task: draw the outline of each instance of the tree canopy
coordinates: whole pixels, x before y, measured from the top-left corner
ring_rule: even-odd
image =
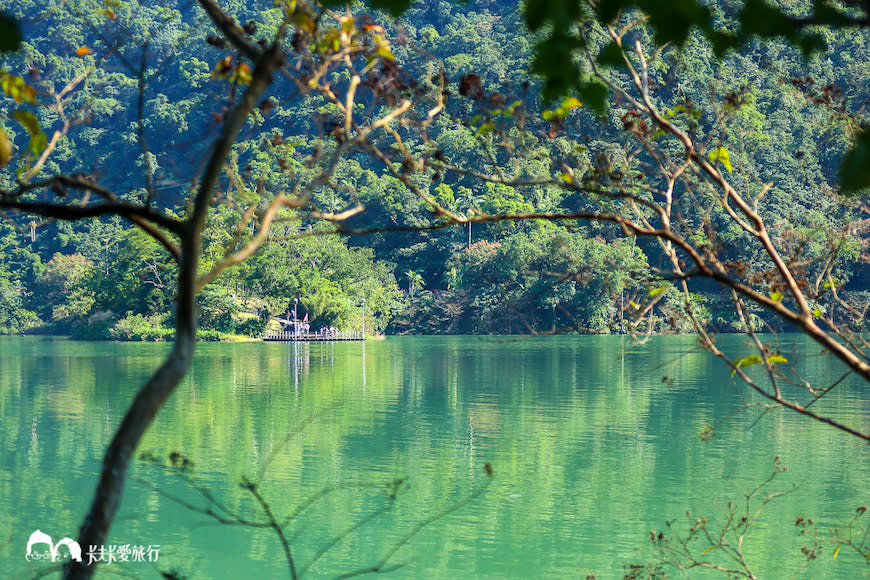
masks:
[[[870,381],[870,348],[863,336],[867,303],[867,222],[861,196],[870,172],[865,111],[870,56],[864,3],[849,2],[802,4],[662,2],[582,3],[530,1],[522,13],[494,2],[372,5],[404,14],[397,20],[359,6],[335,8],[299,1],[265,5],[199,0],[197,5],[110,0],[48,6],[21,0],[0,23],[6,33],[0,81],[0,251],[0,330],[60,332],[116,339],[175,339],[170,356],[139,393],[106,453],[103,475],[82,534],[83,543],[102,544],[118,505],[127,466],[145,429],[188,370],[197,338],[260,333],[268,320],[299,301],[316,325],[362,325],[360,305],[365,301],[369,329],[403,332],[625,332],[641,338],[653,332],[690,332],[764,400],[870,440],[862,425],[840,424],[825,415],[825,397],[836,385],[807,384],[785,347],[758,334],[762,331],[802,331],[855,374]],[[744,332],[756,350],[750,355],[722,352],[715,335],[730,331]]]

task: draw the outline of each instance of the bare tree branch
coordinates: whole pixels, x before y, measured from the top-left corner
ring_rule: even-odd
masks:
[[[104,545],[113,520],[121,500],[127,470],[136,447],[159,410],[189,369],[196,341],[195,290],[205,217],[213,196],[218,177],[231,147],[247,118],[272,80],[275,71],[283,65],[279,44],[275,41],[255,65],[251,82],[227,119],[215,145],[194,199],[191,215],[179,228],[181,243],[181,258],[179,267],[176,321],[176,339],[172,351],[163,365],[138,393],[107,449],[103,462],[103,468],[92,505],[80,531],[79,542],[83,546]],[[65,569],[65,579],[88,579],[95,573],[97,567],[71,561]]]
[[[218,29],[231,44],[248,58],[253,61],[259,61],[263,53],[257,46],[249,41],[245,31],[234,19],[229,16],[212,0],[197,0],[200,5],[205,11]]]

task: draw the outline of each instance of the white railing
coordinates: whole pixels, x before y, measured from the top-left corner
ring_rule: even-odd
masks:
[[[351,331],[315,332],[299,333],[292,331],[273,331],[266,334],[263,340],[272,341],[358,341],[365,340],[361,331]]]

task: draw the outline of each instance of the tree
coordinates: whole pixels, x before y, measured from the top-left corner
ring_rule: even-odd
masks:
[[[646,14],[657,44],[685,45],[693,30],[701,33],[707,40],[716,56],[720,57],[730,50],[746,45],[753,38],[771,39],[780,37],[799,49],[806,56],[827,48],[825,37],[820,28],[848,29],[869,27],[870,23],[870,5],[863,1],[841,0],[830,2],[813,2],[811,6],[798,3],[769,3],[762,0],[749,0],[734,6],[709,5],[695,0],[677,3],[648,0],[622,0],[592,3],[555,3],[544,0],[533,0],[525,5],[526,23],[533,32],[544,31],[536,47],[536,57],[531,69],[545,78],[545,93],[551,97],[575,93],[595,108],[604,109],[608,91],[605,85],[585,75],[582,67],[562,66],[568,62],[576,62],[575,55],[594,46],[583,31],[585,22],[607,24],[615,21],[620,14],[640,9]],[[870,185],[870,133],[865,129],[853,136],[853,145],[840,166],[840,182],[844,192],[856,192]],[[618,45],[610,45],[605,55],[614,55]]]
[[[409,297],[413,298],[415,289],[422,288],[424,282],[423,278],[421,274],[417,272],[412,270],[408,270],[405,274],[408,281],[408,291]]]
[[[57,254],[47,263],[41,282],[47,291],[47,299],[46,305],[57,304],[49,312],[45,312],[44,317],[63,322],[67,325],[73,327],[81,325],[91,312],[95,299],[92,291],[88,286],[87,281],[94,273],[95,268],[93,263],[80,254],[76,254],[68,256]]]
[[[18,333],[37,325],[39,321],[37,314],[31,310],[26,302],[30,296],[27,287],[27,282],[37,276],[42,265],[38,256],[29,251],[17,248],[17,238],[22,234],[4,223],[0,223],[0,252],[5,258],[6,265],[0,268],[0,329],[9,333]]]
[[[469,217],[474,216],[477,209],[477,205],[483,201],[483,198],[477,197],[471,188],[460,186],[459,190],[459,195],[455,205],[459,211],[463,211]],[[467,220],[467,247],[471,248],[472,242],[472,220]]]
[[[659,45],[674,44],[680,46],[685,44],[694,30],[706,38],[718,58],[749,43],[753,38],[770,39],[781,38],[797,48],[806,56],[824,50],[827,46],[825,34],[819,29],[845,30],[870,27],[870,5],[864,0],[836,0],[829,2],[815,1],[811,7],[807,4],[750,0],[726,7],[693,0],[676,3],[658,0],[617,0],[605,2],[553,2],[549,0],[533,0],[523,5],[525,23],[530,31],[538,35],[530,70],[544,78],[544,96],[549,99],[575,94],[595,110],[604,111],[609,92],[607,86],[588,74],[575,56],[596,47],[587,34],[589,25],[610,23],[622,14],[638,10],[643,11]],[[864,129],[854,135],[849,153],[843,157],[839,173],[843,192],[856,192],[870,186],[870,130]],[[399,14],[410,6],[409,0],[378,0],[371,3]],[[613,55],[618,48],[612,47],[605,55]]]
[[[8,272],[0,272],[0,329],[8,333],[17,333],[22,331],[35,323],[37,319],[36,315],[24,307],[25,290],[19,282],[10,279]]]
[[[728,85],[701,104],[688,98],[680,80],[681,54],[655,41],[705,42],[682,33],[697,22],[710,44],[700,66],[752,35],[787,37],[790,42],[812,49],[809,25],[866,26],[862,7],[845,2],[841,13],[820,2],[809,17],[789,17],[759,1],[750,0],[740,9],[741,33],[724,37],[710,21],[714,12],[691,1],[665,9],[665,3],[643,2],[647,14],[612,9],[635,4],[529,3],[526,17],[532,29],[543,31],[532,70],[545,74],[550,97],[564,91],[554,106],[540,110],[522,88],[511,98],[470,70],[452,84],[444,74],[413,74],[401,69],[381,27],[372,19],[301,3],[284,4],[242,26],[243,5],[198,1],[210,25],[172,28],[197,18],[189,13],[156,14],[139,5],[81,12],[81,27],[57,20],[55,35],[78,47],[40,82],[3,71],[4,94],[18,108],[0,134],[0,162],[6,165],[0,190],[0,209],[67,222],[118,215],[148,234],[174,261],[176,342],[165,363],[140,391],[106,452],[100,484],[79,540],[86,545],[103,545],[122,492],[125,472],[141,435],[187,371],[196,342],[196,296],[263,245],[320,234],[310,227],[315,219],[337,224],[334,231],[380,234],[395,229],[417,242],[431,231],[459,224],[546,220],[568,229],[583,221],[587,237],[602,239],[587,249],[599,271],[617,262],[619,271],[632,273],[629,325],[640,335],[652,328],[652,315],[675,286],[682,298],[686,317],[705,345],[772,405],[785,407],[869,440],[870,434],[824,416],[824,397],[838,384],[808,385],[790,365],[790,355],[758,336],[759,325],[790,325],[807,334],[856,374],[870,381],[861,303],[842,293],[841,263],[853,256],[859,227],[825,228],[808,218],[796,228],[779,219],[808,205],[788,204],[788,191],[777,192],[751,168],[746,149],[764,141],[750,91]],[[694,298],[712,287],[730,291],[732,319],[753,342],[757,352],[741,357],[721,352]],[[860,118],[823,86],[795,77],[794,93],[836,114],[845,128],[838,141],[858,143],[847,155],[845,168],[866,167]],[[492,183],[491,212],[464,216],[429,192],[429,185],[449,176],[456,188]],[[85,123],[97,114],[123,121],[125,152],[135,151],[139,172],[104,170],[131,166],[117,142]],[[352,174],[353,162],[370,154],[387,175],[361,171],[357,181],[341,179],[356,203],[341,212],[334,196],[337,177]],[[515,265],[547,263],[524,240],[504,244]],[[573,207],[536,212],[524,205],[542,191],[563,196]],[[593,139],[583,140],[584,128],[605,112],[608,95],[615,97],[607,113],[614,122]],[[510,283],[520,298],[529,272],[518,266],[495,280]],[[66,140],[78,135],[103,147],[73,148],[82,158],[64,158]],[[364,221],[363,203],[374,199],[387,224]],[[21,47],[37,68],[49,60],[32,46]],[[149,92],[157,81],[172,85],[172,99]],[[571,297],[552,293],[540,305],[551,310]],[[653,267],[639,274],[635,247],[644,251]],[[178,156],[186,143],[207,143],[191,152],[197,161]],[[851,190],[862,185],[862,168],[843,183]],[[453,125],[432,140],[426,132],[440,123]],[[72,565],[68,577],[87,577],[93,571]],[[572,59],[577,54],[582,68],[551,68]],[[107,61],[129,73],[121,80],[110,73]],[[292,110],[295,94],[316,96]],[[111,273],[108,241],[103,272]],[[385,1],[387,7],[400,11],[405,3]],[[315,121],[300,130],[297,116]],[[134,104],[128,111],[114,93]],[[334,304],[332,288],[322,300]]]
[[[196,342],[196,297],[228,268],[245,260],[270,236],[273,223],[315,219],[338,220],[360,212],[360,205],[337,214],[319,209],[313,201],[314,192],[327,187],[339,161],[352,153],[377,150],[373,138],[410,109],[410,102],[402,96],[405,86],[392,63],[394,58],[382,28],[369,17],[335,13],[305,2],[282,4],[263,21],[242,24],[212,0],[200,0],[201,15],[142,10],[129,4],[80,12],[84,26],[67,38],[79,46],[69,60],[73,80],[56,79],[64,88],[54,89],[51,78],[42,80],[39,92],[20,76],[3,73],[5,93],[18,103],[31,106],[14,114],[27,134],[0,133],[6,171],[0,191],[0,210],[71,222],[105,216],[120,216],[151,236],[176,261],[175,342],[165,362],[139,391],[107,449],[93,503],[79,534],[80,545],[104,545],[122,494],[126,472],[141,436],[189,369]],[[118,87],[133,99],[131,130],[122,135],[128,149],[139,149],[142,174],[115,172],[107,176],[64,170],[77,163],[54,163],[59,144],[75,133],[74,129],[105,104],[104,115],[120,109],[91,95],[114,81],[101,64],[114,60],[133,77],[135,84]],[[191,187],[177,187],[179,198],[161,195],[157,181],[173,182],[172,161],[182,161],[163,142],[153,145],[153,122],[176,124],[176,133],[166,133],[165,140],[172,143],[189,125],[179,124],[177,104],[158,97],[149,101],[151,85],[164,80],[166,64],[184,58],[195,87],[211,77],[224,86],[223,97],[210,101],[203,92],[190,94],[185,106],[200,108],[200,122],[216,128],[191,176]],[[269,96],[270,88],[280,94],[315,94],[336,113],[321,119],[320,134],[300,163],[267,120],[279,101]],[[209,219],[224,206],[236,211],[235,227],[220,239],[224,251],[211,257],[205,242],[216,234],[209,231]],[[192,73],[201,65],[180,47],[191,40],[201,48],[207,42],[216,58],[211,75]],[[95,567],[71,562],[65,573],[67,578],[88,578]],[[201,19],[206,16],[210,27],[188,26],[185,34],[176,34],[184,18]],[[20,141],[29,137],[26,155],[6,154],[10,143]],[[269,132],[263,140],[252,139],[250,130]],[[55,127],[50,140],[41,129],[45,123]],[[65,13],[51,24],[66,27]],[[113,138],[102,152],[111,159]],[[43,56],[28,48],[37,62]],[[206,38],[203,30],[217,30]],[[355,107],[362,100],[369,108]]]
[[[849,296],[842,291],[841,266],[857,243],[857,222],[846,197],[830,207],[842,221],[801,230],[780,219],[787,204],[807,223],[806,208],[770,191],[776,184],[748,171],[751,128],[745,124],[753,115],[753,100],[743,91],[722,87],[700,103],[686,97],[671,70],[684,61],[674,48],[656,46],[661,38],[658,5],[647,14],[633,11],[618,14],[595,5],[566,16],[587,21],[582,45],[588,49],[580,65],[589,81],[559,88],[578,92],[543,112],[539,123],[530,116],[507,118],[497,95],[481,90],[467,96],[483,110],[474,125],[499,138],[486,143],[491,161],[486,169],[434,160],[427,164],[434,171],[475,177],[493,184],[527,188],[545,186],[581,196],[576,212],[494,212],[476,217],[474,221],[493,222],[522,219],[575,220],[617,226],[603,231],[655,242],[644,246],[647,255],[655,254],[660,265],[652,268],[649,291],[632,306],[635,328],[652,312],[663,296],[663,286],[673,282],[683,295],[684,312],[705,348],[721,359],[772,407],[785,407],[870,441],[870,434],[859,426],[840,423],[823,414],[821,401],[838,383],[810,386],[790,363],[791,354],[757,334],[763,329],[793,328],[808,335],[853,373],[870,381],[870,368],[866,341],[862,340],[864,300],[860,292]],[[738,328],[750,338],[756,352],[745,356],[725,354],[717,347],[714,330],[699,317],[694,292],[711,286],[728,291]],[[826,111],[835,111],[846,135],[856,135],[862,122],[860,113],[850,113],[848,102],[835,100],[830,88],[816,88],[812,80],[794,79],[795,94]],[[577,139],[579,125],[595,118],[579,111],[585,103],[603,113],[606,93],[615,95],[606,116],[623,129],[612,145],[594,150]],[[527,156],[547,155],[553,161],[549,176],[509,175],[504,167],[520,165],[517,142],[537,144]],[[696,37],[692,48],[712,60],[718,46]],[[446,210],[441,213],[456,223],[468,220]],[[789,40],[803,42],[803,23]],[[762,378],[747,370],[757,364],[765,372]],[[574,139],[573,150],[560,144],[561,139]],[[597,102],[594,86],[606,91]],[[750,2],[741,14],[745,16],[754,5]]]

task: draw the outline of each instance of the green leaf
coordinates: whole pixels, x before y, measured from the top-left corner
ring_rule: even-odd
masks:
[[[840,169],[840,184],[842,191],[846,194],[853,194],[870,187],[870,129],[864,129],[857,137],[854,145],[844,156]]]
[[[44,150],[47,144],[47,137],[45,133],[41,132],[32,136],[28,144],[28,150],[31,155],[37,156]]]
[[[387,46],[381,45],[376,48],[375,53],[378,56],[382,58],[390,61],[395,60],[395,56],[392,52]]]
[[[821,35],[804,31],[800,24],[790,18],[780,8],[772,6],[763,0],[747,0],[739,16],[743,35],[748,36],[754,35],[763,38],[784,37],[795,46],[801,49],[804,57],[808,58],[814,53],[826,50],[826,43]],[[838,20],[838,13],[832,8],[823,6],[819,12],[819,7],[823,4],[816,0],[816,15],[823,20]]]
[[[839,27],[848,26],[851,22],[849,18],[827,2],[823,0],[814,0],[814,20],[821,25],[826,25],[834,27]]]
[[[663,287],[655,287],[657,288],[652,288],[648,293],[649,297],[653,297],[657,296],[663,292],[664,292],[665,288]]]
[[[582,84],[579,68],[573,64],[576,52],[586,46],[585,40],[579,36],[559,27],[551,35],[535,45],[535,55],[530,69],[531,73],[539,75],[545,79],[542,96],[545,102],[578,92],[578,89]],[[580,93],[581,98],[588,104],[590,99]]]
[[[19,26],[17,20],[0,12],[0,52],[9,52],[17,50],[21,44],[22,38]]]
[[[721,58],[729,50],[737,48],[740,46],[740,39],[734,34],[716,30],[707,31],[707,36],[712,45],[714,54],[717,58]]]
[[[751,366],[761,363],[762,361],[761,357],[753,354],[743,358],[735,361],[734,367],[731,372],[731,377],[733,377],[738,369],[744,369]]]
[[[779,354],[774,354],[776,355],[771,355],[767,358],[767,362],[771,364],[782,363],[787,363],[789,359]]]
[[[520,100],[516,100],[509,106],[504,110],[504,116],[509,118],[513,116],[517,107],[520,107],[524,102]]]
[[[0,127],[0,168],[4,167],[10,160],[12,153],[12,144],[6,132]]]
[[[556,114],[554,111],[550,110],[546,110],[542,112],[542,116],[543,120],[548,121],[552,121],[556,118]]]
[[[607,102],[610,95],[608,88],[601,84],[592,82],[582,83],[578,88],[578,92],[583,102],[594,112],[600,116],[605,115],[607,110]]]
[[[494,131],[497,125],[493,122],[486,122],[479,127],[475,133],[475,136],[480,136]]]
[[[823,314],[820,308],[816,307],[813,311],[813,316],[816,318],[820,318]]]
[[[730,160],[730,152],[724,147],[718,147],[708,153],[708,157],[712,163],[713,162],[719,161],[728,172],[731,173],[733,169]]]
[[[39,134],[41,130],[37,117],[32,112],[21,110],[19,110],[12,113],[12,117],[18,121],[30,134],[32,136]]]
[[[768,4],[763,0],[747,0],[739,16],[743,33],[747,35],[755,35],[767,38],[777,36],[782,36],[793,38],[797,30],[797,25],[790,21],[782,11]]]
[[[596,59],[599,64],[603,66],[617,68],[626,66],[622,50],[615,42],[611,42],[604,47]]]
[[[584,12],[584,5],[580,2],[557,0],[531,0],[525,3],[524,14],[526,22],[531,31],[536,31],[548,23],[564,28],[580,19]]]
[[[29,154],[33,156],[38,156],[45,148],[47,144],[47,138],[45,134],[41,129],[38,119],[34,114],[28,111],[19,110],[12,113],[12,117],[18,121],[30,134],[30,138],[27,149]]]
[[[643,7],[649,16],[650,22],[655,31],[656,44],[673,43],[679,45],[683,45],[693,27],[709,30],[711,22],[711,11],[699,2],[683,0],[675,0],[668,2],[644,2]]]
[[[675,106],[673,110],[669,110],[669,116],[674,117],[678,111],[686,114],[692,117],[697,120],[700,120],[702,115],[700,110],[694,108],[686,105],[682,104]]]
[[[6,73],[0,69],[0,86],[5,94],[11,97],[17,102],[26,102],[32,104],[36,104],[36,93],[34,88],[26,83],[22,77]]]
[[[596,3],[595,8],[602,23],[611,23],[619,14],[620,10],[624,8],[627,3],[623,0],[611,0],[609,1]]]
[[[783,300],[784,296],[782,292],[777,291],[773,292],[769,295],[769,296],[772,301],[776,302],[780,302]]]

